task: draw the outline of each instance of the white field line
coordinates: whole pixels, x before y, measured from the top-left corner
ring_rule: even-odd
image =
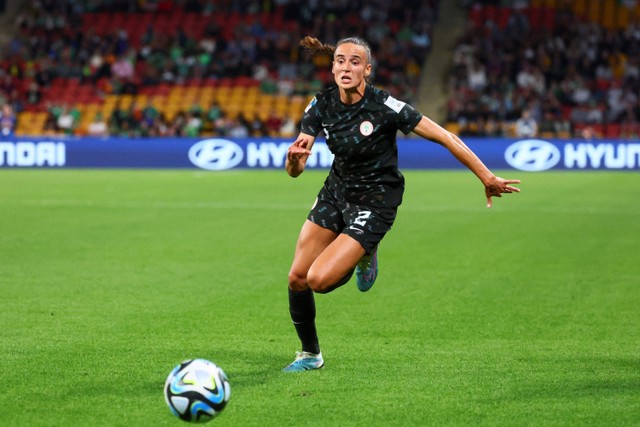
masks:
[[[158,209],[218,209],[241,210],[308,210],[312,207],[313,199],[308,204],[296,203],[277,203],[255,202],[227,201],[127,201],[120,200],[105,201],[62,199],[27,199],[2,204],[6,205],[17,205],[37,207],[72,207],[105,208]],[[506,203],[504,208],[500,208],[499,213],[515,213],[519,212],[532,213],[567,214],[624,215],[639,215],[640,211],[626,207],[604,206],[600,207],[570,206],[548,206],[526,207],[510,206]],[[436,205],[431,206],[425,205],[408,204],[400,206],[400,213],[405,212],[479,212],[487,209],[486,207],[466,206]],[[493,207],[494,212],[499,210]]]
[[[307,205],[295,204],[262,203],[232,202],[222,201],[218,202],[190,201],[181,202],[177,201],[156,201],[152,202],[142,201],[124,201],[120,200],[114,201],[74,200],[66,199],[41,199],[39,200],[22,200],[16,203],[18,205],[49,207],[75,207],[104,208],[163,209],[234,209],[258,210],[262,209],[273,210],[295,210],[299,209],[310,208],[312,201]]]

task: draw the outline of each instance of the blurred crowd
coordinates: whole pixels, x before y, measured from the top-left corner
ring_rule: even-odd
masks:
[[[501,25],[491,19],[479,23],[471,21],[455,50],[453,71],[449,82],[450,96],[447,107],[447,121],[457,125],[462,135],[487,136],[602,136],[603,129],[610,129],[623,138],[637,137],[640,128],[640,22],[632,22],[625,29],[608,29],[599,24],[575,16],[569,8],[558,7],[548,15],[554,22],[533,25],[527,12],[528,1],[511,2],[508,20]],[[484,7],[490,2],[467,2],[471,14],[473,8]],[[636,2],[630,2],[629,7],[634,7]]]
[[[312,35],[330,44],[345,36],[360,35],[371,44],[374,54],[375,83],[386,88],[395,96],[408,102],[414,102],[421,69],[431,48],[431,32],[438,13],[437,0],[359,1],[337,0],[125,0],[29,0],[16,20],[15,35],[1,48],[0,77],[0,104],[7,104],[17,115],[23,111],[48,111],[47,130],[72,134],[81,112],[74,103],[48,96],[51,88],[64,80],[74,80],[93,87],[93,101],[99,101],[109,94],[136,94],[152,86],[244,77],[257,81],[263,93],[310,96],[332,82],[329,58],[316,57],[312,61],[301,50],[297,42],[305,35]],[[200,105],[181,112],[168,120],[162,110],[148,105],[132,105],[125,111],[117,107],[108,118],[95,114],[96,128],[107,134],[146,135],[191,135],[205,130],[213,134],[238,133],[260,134],[289,133],[293,124],[285,117],[274,117],[265,121],[255,117],[225,117],[225,105]],[[193,14],[207,19],[202,34],[195,34],[187,24],[161,29],[148,24],[134,38],[127,29],[112,25],[105,31],[97,31],[90,22],[93,16],[125,13],[141,16],[165,16]],[[219,17],[233,14],[251,17],[229,31]],[[279,122],[284,131],[274,131]]]
[[[224,110],[217,102],[213,102],[208,109],[204,109],[197,103],[186,111],[179,111],[172,120],[168,120],[166,115],[151,103],[142,106],[134,103],[125,108],[119,105],[113,111],[109,117],[105,117],[100,111],[96,112],[83,134],[91,136],[148,137],[196,137],[207,135],[241,138],[248,137],[293,137],[298,134],[299,125],[289,117],[283,117],[272,111],[264,120],[254,115],[250,117],[242,112],[233,116],[225,114]],[[76,127],[80,120],[81,111],[77,108],[64,103],[61,107],[55,104],[49,107],[47,121],[44,128],[47,133],[56,133],[68,135],[78,134]]]

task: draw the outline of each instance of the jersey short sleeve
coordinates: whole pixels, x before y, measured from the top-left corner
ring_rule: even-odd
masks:
[[[422,118],[422,114],[413,108],[412,106],[389,95],[384,102],[384,105],[394,111],[397,115],[397,128],[405,134],[407,134],[414,129]]]
[[[305,109],[301,122],[301,132],[315,137],[319,134],[322,129],[322,114],[319,107],[318,102],[318,96],[315,96],[309,103]]]

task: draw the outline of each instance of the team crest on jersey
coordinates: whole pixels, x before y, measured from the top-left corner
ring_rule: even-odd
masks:
[[[365,136],[370,136],[373,131],[373,124],[369,121],[365,121],[363,122],[362,122],[359,128],[361,134]]]

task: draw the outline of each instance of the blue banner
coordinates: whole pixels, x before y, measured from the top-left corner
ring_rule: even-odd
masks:
[[[236,168],[251,169],[283,168],[287,150],[292,141],[282,139],[164,138],[135,139],[110,137],[104,138],[18,138],[0,140],[0,168],[192,168],[216,171]],[[464,141],[490,169],[514,169],[526,171],[541,171],[553,169],[580,170],[640,170],[640,142],[635,140],[624,141],[612,140],[592,140],[485,139],[471,138]],[[446,149],[439,145],[422,139],[402,138],[398,141],[400,169],[450,169],[463,167]],[[329,168],[334,157],[324,142],[320,140],[314,146],[312,155],[308,161],[307,168]]]

